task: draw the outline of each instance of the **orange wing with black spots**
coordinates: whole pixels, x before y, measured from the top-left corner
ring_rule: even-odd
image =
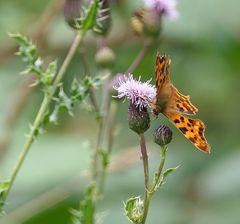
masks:
[[[190,115],[195,115],[198,110],[190,101],[190,97],[184,95],[180,93],[177,89],[172,83],[170,79],[170,68],[171,60],[165,56],[161,56],[157,55],[155,75],[156,79],[156,86],[157,90],[156,94],[156,98],[153,102],[153,111],[155,115],[162,113],[182,132],[184,136],[192,142],[197,148],[206,153],[210,153],[210,146],[207,142],[205,136],[204,138],[205,127],[204,123],[198,119],[192,119],[188,118],[183,114]]]
[[[177,88],[172,85],[171,87],[172,89],[172,94],[171,99],[168,106],[177,111],[184,114],[191,115],[195,115],[198,110],[190,101],[190,97],[182,94],[177,90]]]
[[[203,122],[202,121],[198,119],[194,119],[188,118],[179,113],[175,112],[165,112],[164,115],[180,130],[182,134],[194,144],[197,148],[206,153],[210,153],[210,146],[207,142],[207,141],[204,135],[205,130],[205,126]]]
[[[163,56],[157,56],[156,60],[155,75],[156,85],[157,91],[157,95],[159,95],[161,91],[161,86],[162,88],[163,83],[165,83],[166,75],[166,70],[167,64],[166,57],[165,55]]]

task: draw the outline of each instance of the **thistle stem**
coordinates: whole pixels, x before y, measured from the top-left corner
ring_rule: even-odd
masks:
[[[159,183],[160,177],[162,173],[165,162],[166,154],[166,146],[164,145],[162,146],[161,147],[161,159],[157,173],[156,172],[154,180],[153,185],[150,190],[150,185],[147,189],[146,186],[146,179],[148,179],[148,185],[149,183],[149,176],[148,174],[146,178],[145,164],[144,167],[145,185],[145,193],[144,204],[144,208],[142,217],[141,224],[145,224],[148,212],[149,207],[152,197],[153,193],[156,192],[156,188]],[[146,163],[146,161],[143,160],[143,163]],[[145,160],[147,160],[146,158]],[[143,156],[143,153],[142,154]]]
[[[96,147],[93,154],[92,173],[92,181],[96,183],[99,176],[99,154],[102,146],[104,134],[106,126],[107,118],[108,118],[110,101],[109,92],[109,78],[110,70],[107,69],[103,71],[103,76],[106,75],[107,77],[105,81],[104,86],[103,99],[101,107],[101,112],[99,120],[99,126],[97,142]]]
[[[108,136],[108,143],[106,153],[109,161],[109,158],[112,152],[113,138],[113,134],[115,126],[116,115],[117,111],[117,105],[115,101],[112,101],[110,107],[109,125]],[[103,192],[106,177],[106,173],[109,163],[108,165],[103,167],[100,175],[99,182],[99,194],[102,194]]]
[[[5,202],[11,189],[17,175],[29,151],[34,141],[36,131],[37,131],[40,126],[48,108],[52,100],[52,98],[58,88],[60,82],[64,75],[66,70],[76,51],[84,35],[84,33],[79,33],[75,38],[70,48],[64,61],[57,74],[56,75],[51,88],[49,92],[46,94],[44,96],[42,103],[34,121],[31,131],[20,154],[20,155],[13,170],[9,181],[9,185],[8,189],[4,192],[3,199],[3,203]]]
[[[150,186],[149,179],[149,173],[148,160],[148,156],[147,152],[145,139],[144,134],[141,134],[139,135],[140,139],[140,145],[142,158],[144,170],[145,186],[144,206],[143,214],[142,219],[142,220],[141,224],[144,224],[147,217],[149,207],[151,196],[149,193]]]
[[[166,145],[162,145],[161,148],[161,159],[159,167],[157,173],[155,175],[154,181],[153,185],[151,189],[151,192],[155,192],[155,190],[159,182],[160,177],[162,173],[165,162],[166,156],[166,149],[167,149]]]

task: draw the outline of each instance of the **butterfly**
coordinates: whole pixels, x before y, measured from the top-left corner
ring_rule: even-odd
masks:
[[[172,83],[170,79],[170,69],[171,61],[169,57],[157,55],[156,62],[155,72],[156,84],[156,96],[152,103],[152,109],[155,116],[156,116],[160,113],[164,114],[177,128],[185,137],[189,140],[200,150],[206,153],[210,153],[211,148],[204,136],[205,128],[205,124],[199,119],[195,119],[189,118],[185,115],[195,115],[198,110],[190,101],[190,97],[184,95],[180,93],[177,89]]]

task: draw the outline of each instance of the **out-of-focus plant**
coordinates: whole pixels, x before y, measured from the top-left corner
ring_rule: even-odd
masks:
[[[54,96],[61,86],[61,81],[65,73],[67,68],[84,36],[88,30],[94,30],[99,24],[99,14],[101,11],[101,2],[98,0],[93,0],[86,9],[82,10],[82,16],[78,19],[76,19],[76,35],[64,61],[63,62],[58,71],[57,70],[57,63],[53,62],[48,65],[46,70],[42,69],[42,62],[37,53],[36,47],[25,37],[19,34],[11,34],[10,36],[14,38],[18,43],[20,45],[18,53],[17,53],[27,65],[27,69],[23,73],[27,73],[31,72],[37,74],[38,78],[34,84],[34,85],[39,84],[42,88],[44,95],[42,103],[30,130],[27,139],[10,177],[7,181],[2,182],[1,187],[1,210],[4,205],[10,190],[27,154],[31,147],[35,139],[41,131],[44,126],[50,121],[50,117],[56,122],[56,114],[63,108],[70,111],[71,107],[75,104],[77,100],[81,100],[85,97],[88,90],[94,86],[100,79],[90,79],[88,78],[83,82],[76,85],[76,80],[73,85],[75,89],[71,92],[72,94],[69,98],[63,93],[63,89],[59,91],[59,96]],[[56,105],[52,116],[50,116],[49,108],[50,105],[53,101],[55,98]],[[79,93],[75,93],[77,89]],[[83,92],[82,89],[86,89]]]

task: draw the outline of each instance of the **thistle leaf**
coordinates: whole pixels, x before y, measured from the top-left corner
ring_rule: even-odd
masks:
[[[178,166],[174,168],[169,168],[163,172],[163,175],[159,185],[162,185],[166,183],[166,179],[170,173],[171,173],[178,169],[180,166]]]

